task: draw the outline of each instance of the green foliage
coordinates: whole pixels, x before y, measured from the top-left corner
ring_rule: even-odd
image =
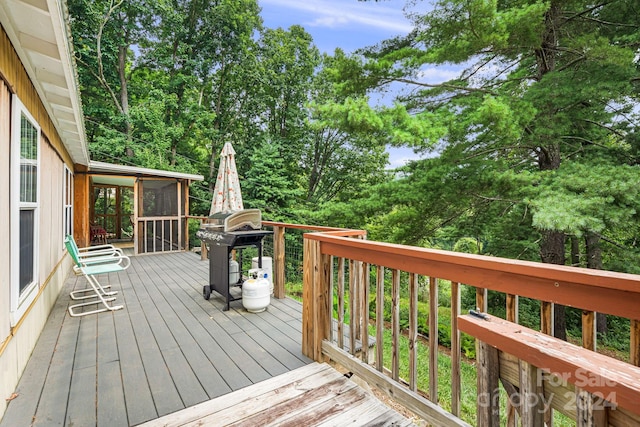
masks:
[[[246,203],[247,207],[261,209],[263,213],[273,220],[279,220],[284,218],[284,213],[288,211],[299,193],[293,182],[289,179],[283,166],[284,160],[279,155],[278,144],[265,140],[249,157],[251,167],[246,173],[242,182],[242,188],[244,196],[248,202]]]

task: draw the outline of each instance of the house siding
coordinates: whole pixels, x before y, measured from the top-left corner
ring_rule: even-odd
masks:
[[[63,249],[62,234],[63,188],[63,175],[65,163],[73,172],[74,166],[45,108],[7,36],[4,29],[0,27],[0,419],[4,413],[8,402],[27,363],[45,323],[71,269],[71,261]],[[41,136],[39,140],[40,160],[40,213],[39,220],[37,281],[39,285],[38,294],[21,319],[12,328],[10,311],[11,297],[11,283],[10,194],[10,142],[11,96],[18,96],[27,109],[41,127]]]

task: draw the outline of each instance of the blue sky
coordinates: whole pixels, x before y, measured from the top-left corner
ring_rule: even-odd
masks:
[[[408,34],[412,28],[410,21],[405,18],[403,11],[406,0],[367,1],[363,2],[355,0],[259,0],[265,27],[288,29],[292,25],[301,25],[311,34],[317,47],[323,52],[332,53],[337,46],[349,53],[359,48],[372,45],[395,36]],[[390,167],[402,166],[408,159],[418,158],[411,149],[401,148],[389,148]],[[425,77],[431,82],[448,80],[451,76],[451,71],[437,69],[425,70]]]
[[[333,53],[334,48],[339,47],[348,52],[352,52],[358,48],[374,44],[382,40],[398,35],[407,35],[411,30],[411,24],[404,16],[402,10],[406,0],[389,0],[378,2],[371,1],[363,2],[355,0],[259,0],[265,25],[271,28],[281,27],[285,29],[295,24],[301,25],[312,35],[317,46],[322,52]]]

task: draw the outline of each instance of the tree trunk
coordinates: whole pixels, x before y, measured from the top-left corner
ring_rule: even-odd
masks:
[[[125,132],[127,136],[127,142],[125,148],[125,155],[132,158],[135,154],[132,148],[132,125],[129,116],[128,89],[128,84],[126,74],[127,58],[127,54],[129,46],[126,44],[118,47],[118,73],[120,84],[120,101],[122,114],[124,115],[125,121]],[[125,36],[125,40],[127,40],[129,36]]]
[[[538,80],[542,79],[545,75],[555,70],[558,40],[561,13],[560,2],[553,0],[545,15],[545,26],[540,47],[535,50]],[[565,233],[557,230],[542,230],[542,238],[540,246],[540,254],[542,262],[561,265],[565,264]],[[538,147],[538,165],[540,170],[557,170],[561,163],[561,152],[559,143],[548,141],[547,143]],[[554,336],[561,339],[566,340],[566,330],[565,307],[555,303],[554,308]],[[552,117],[555,113],[555,109],[551,106],[550,110],[545,113]]]
[[[602,270],[602,257],[600,245],[600,237],[593,233],[587,233],[585,236],[587,259],[587,268]],[[597,313],[596,320],[596,329],[598,333],[606,333],[608,329],[606,315],[603,313]]]
[[[544,230],[540,248],[540,254],[542,262],[561,265],[565,265],[565,254],[564,250],[565,244],[565,236],[564,232],[551,230]],[[565,307],[559,304],[554,304],[554,336],[559,339],[566,340],[566,330]]]
[[[571,238],[571,265],[575,267],[579,267],[580,265],[580,242],[578,238],[574,236],[572,237]]]

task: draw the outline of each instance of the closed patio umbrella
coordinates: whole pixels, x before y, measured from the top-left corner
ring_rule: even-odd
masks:
[[[212,204],[210,211],[210,215],[220,212],[225,212],[243,210],[243,204],[239,180],[236,167],[235,158],[235,152],[231,143],[227,142],[223,147],[220,156],[220,164],[214,189]]]

